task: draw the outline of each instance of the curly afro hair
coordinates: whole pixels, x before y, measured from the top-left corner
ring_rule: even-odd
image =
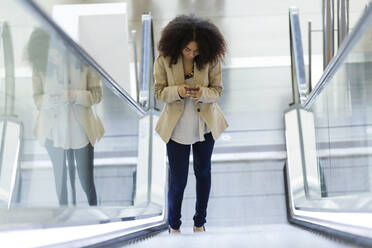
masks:
[[[162,31],[160,40],[158,46],[159,53],[166,57],[170,57],[170,67],[174,64],[176,64],[179,57],[182,53],[182,50],[186,47],[189,42],[194,41],[198,44],[199,55],[194,58],[198,69],[201,70],[207,63],[216,63],[225,56],[226,50],[226,43],[224,37],[215,25],[208,20],[197,17],[194,15],[180,15],[168,23],[166,27]]]

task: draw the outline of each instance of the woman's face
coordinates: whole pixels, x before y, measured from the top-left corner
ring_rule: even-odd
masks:
[[[198,44],[194,41],[190,41],[182,51],[182,54],[185,59],[189,59],[190,60],[194,59],[198,54],[199,56]]]

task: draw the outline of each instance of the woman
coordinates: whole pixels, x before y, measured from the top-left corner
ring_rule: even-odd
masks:
[[[155,95],[158,100],[166,103],[156,127],[157,132],[166,144],[170,170],[169,177],[168,202],[169,233],[179,233],[181,224],[181,208],[184,190],[187,182],[189,164],[190,146],[193,150],[194,170],[196,178],[196,205],[194,219],[194,232],[205,232],[204,224],[206,223],[207,207],[211,184],[211,157],[215,141],[228,126],[220,108],[216,103],[221,95],[223,88],[221,80],[221,65],[220,60],[225,56],[226,46],[224,38],[216,26],[209,21],[190,15],[183,15],[175,18],[163,29],[158,46],[159,56],[154,63]]]
[[[54,39],[44,30],[37,27],[32,33],[27,47],[28,59],[32,67],[33,96],[35,104],[39,112],[36,122],[34,132],[41,145],[46,148],[53,164],[55,183],[58,199],[60,205],[68,205],[67,182],[67,171],[66,160],[68,164],[72,192],[73,204],[76,205],[75,175],[75,166],[77,169],[82,187],[87,197],[90,206],[97,205],[97,198],[93,172],[94,147],[95,143],[104,135],[104,129],[102,123],[98,117],[93,113],[92,106],[99,103],[102,98],[102,91],[100,79],[74,55],[70,53],[62,42]]]

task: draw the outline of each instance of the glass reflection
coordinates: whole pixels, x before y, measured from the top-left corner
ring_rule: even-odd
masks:
[[[104,128],[100,119],[93,110],[92,106],[102,101],[102,89],[100,79],[85,65],[75,56],[71,53],[61,41],[50,36],[48,32],[40,28],[36,28],[31,34],[27,46],[28,60],[32,68],[33,99],[38,112],[33,133],[40,143],[47,151],[53,166],[55,184],[59,205],[68,205],[67,176],[68,170],[70,180],[72,199],[72,204],[76,206],[76,197],[75,174],[76,170],[89,205],[97,205],[97,195],[94,180],[94,145],[104,136]]]
[[[372,27],[369,26],[347,56],[324,90],[318,97],[312,107],[315,119],[318,162],[321,170],[322,196],[338,203],[330,208],[334,208],[365,211],[370,211],[372,207],[369,203],[371,198],[371,152],[370,130],[371,122],[371,71],[372,47],[371,43]]]

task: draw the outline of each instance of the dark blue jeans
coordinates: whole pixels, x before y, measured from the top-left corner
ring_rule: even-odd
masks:
[[[197,142],[191,145],[183,145],[171,140],[167,144],[167,151],[169,163],[169,177],[168,200],[168,221],[171,228],[175,229],[179,229],[181,225],[181,209],[184,191],[187,181],[189,166],[190,147],[192,146],[194,163],[193,166],[196,179],[196,201],[195,214],[193,218],[195,226],[199,227],[206,223],[207,208],[211,185],[211,158],[215,141],[210,133],[204,135],[205,141],[201,142]]]

